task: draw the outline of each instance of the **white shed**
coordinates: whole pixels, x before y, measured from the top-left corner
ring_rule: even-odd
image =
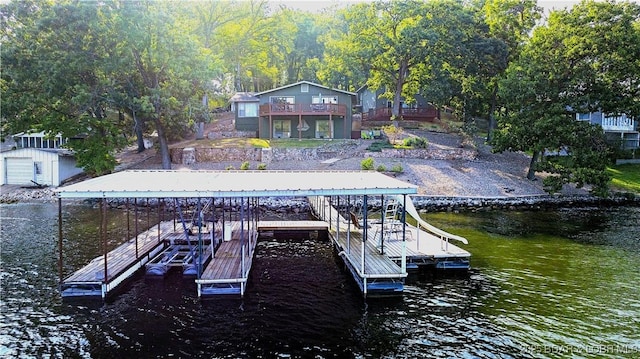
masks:
[[[83,172],[82,168],[77,168],[75,159],[73,155],[69,150],[48,148],[22,148],[0,153],[0,184],[29,185],[33,185],[36,183],[41,185],[58,186],[65,180]]]

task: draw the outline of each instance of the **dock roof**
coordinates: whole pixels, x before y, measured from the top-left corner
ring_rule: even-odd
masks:
[[[167,170],[129,170],[98,177],[78,183],[56,189],[59,198],[148,198],[181,197],[207,198],[212,197],[265,197],[325,195],[397,195],[417,193],[417,186],[373,171],[198,171]]]

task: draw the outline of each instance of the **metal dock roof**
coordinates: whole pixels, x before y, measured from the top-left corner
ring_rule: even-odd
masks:
[[[128,170],[98,177],[78,183],[56,189],[59,198],[147,198],[178,197],[268,197],[291,196],[340,195],[366,195],[417,194],[417,186],[374,171],[202,171],[163,170]]]

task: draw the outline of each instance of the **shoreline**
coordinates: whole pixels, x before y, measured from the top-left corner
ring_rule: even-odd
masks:
[[[586,194],[552,195],[541,195],[537,194],[516,196],[452,196],[430,195],[412,195],[411,198],[417,210],[424,212],[471,212],[497,210],[542,210],[562,208],[591,207],[640,206],[640,197],[631,193],[615,193],[608,197],[604,198]],[[58,199],[52,188],[21,188],[8,190],[3,185],[0,197],[0,204],[33,203],[55,203]],[[260,206],[268,210],[279,212],[284,211],[297,214],[306,210],[298,197],[287,198],[279,197],[268,197],[261,201]],[[369,207],[374,208],[380,207],[380,198],[372,198],[369,202]],[[113,201],[112,206],[118,207],[120,201]],[[90,203],[92,201],[80,200],[77,202]]]

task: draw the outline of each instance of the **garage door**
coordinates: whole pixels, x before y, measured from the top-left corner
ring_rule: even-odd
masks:
[[[31,158],[6,158],[6,174],[7,184],[32,184],[32,180],[34,179],[34,167],[33,162]]]

